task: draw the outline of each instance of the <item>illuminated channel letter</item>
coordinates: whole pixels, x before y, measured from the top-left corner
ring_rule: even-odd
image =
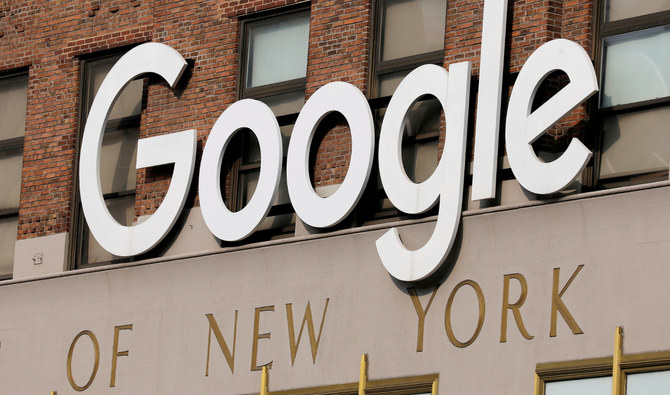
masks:
[[[374,128],[372,114],[366,98],[359,89],[350,84],[342,82],[332,82],[318,89],[305,104],[296,121],[289,144],[286,169],[288,190],[293,207],[302,221],[313,227],[324,228],[336,225],[349,215],[362,196],[371,171],[374,153]],[[349,126],[352,142],[351,157],[347,175],[337,191],[325,199],[316,194],[311,182],[309,172],[309,159],[311,143],[319,123],[331,112],[338,112],[343,115]]]
[[[177,51],[165,45],[156,43],[147,43],[133,48],[114,65],[102,83],[92,104],[82,138],[79,172],[81,202],[84,214],[91,232],[102,247],[110,253],[120,256],[132,256],[148,251],[162,240],[174,224],[183,207],[190,185],[194,168],[196,149],[196,130],[191,130],[143,139],[138,141],[137,156],[137,169],[174,163],[174,171],[167,194],[155,214],[140,224],[133,226],[125,226],[118,223],[107,210],[101,189],[100,170],[100,158],[103,135],[108,117],[115,101],[125,86],[138,76],[148,73],[159,74],[172,88],[179,79],[188,64]]]
[[[475,136],[472,188],[472,200],[495,198],[496,192],[496,177],[497,171],[499,131],[505,45],[508,0],[485,0],[484,5],[480,67],[480,76],[478,96]]]
[[[200,169],[199,192],[202,214],[209,229],[219,239],[227,241],[238,241],[251,234],[267,215],[277,192],[282,165],[282,141],[280,129],[272,110],[262,102],[250,99],[244,99],[233,104],[220,115],[212,129],[204,149]],[[252,198],[244,208],[237,212],[232,212],[225,206],[221,193],[220,177],[222,160],[224,153],[235,133],[246,127],[256,135],[260,148],[260,154],[262,162],[257,186]]]
[[[434,65],[421,66],[410,73],[399,85],[390,101],[382,126],[378,151],[380,177],[388,197],[394,206],[405,213],[418,214],[427,211],[439,200],[439,212],[434,231],[427,243],[417,250],[411,251],[405,247],[396,228],[392,228],[376,241],[377,251],[386,270],[396,279],[404,281],[416,281],[428,277],[439,268],[451,248],[460,222],[462,198],[471,69],[470,61],[450,65],[448,73],[444,68]],[[402,143],[405,115],[416,100],[430,94],[439,100],[445,112],[446,122],[446,143],[442,157],[435,171],[426,181],[417,184],[408,178],[402,163]]]
[[[581,172],[586,165],[592,154],[579,140],[573,138],[565,152],[557,159],[551,162],[543,162],[535,154],[532,143],[575,107],[598,91],[597,79],[589,56],[581,46],[569,40],[559,39],[544,44],[531,55],[520,71],[512,92],[507,113],[506,130],[506,145],[508,158],[512,171],[519,182],[526,190],[538,194],[547,194],[557,192],[571,183]],[[570,79],[569,84],[552,97],[539,108],[532,112],[532,103],[540,84],[554,71],[564,71]]]

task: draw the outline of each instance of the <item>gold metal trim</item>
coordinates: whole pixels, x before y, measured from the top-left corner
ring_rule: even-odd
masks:
[[[267,365],[262,367],[261,382],[260,395],[268,395],[268,380],[269,378],[268,369]]]
[[[623,328],[619,326],[616,329],[614,346],[612,378],[612,395],[617,395],[621,394],[622,386],[622,374],[621,363],[623,352]]]
[[[572,361],[568,361],[537,364],[535,376],[535,382],[534,395],[545,395],[545,385],[549,382],[572,380],[609,376],[612,374],[613,357],[605,357],[603,358],[596,358]]]
[[[367,354],[362,354],[361,359],[359,377],[358,383],[352,383],[297,389],[272,392],[268,390],[268,382],[269,378],[267,366],[263,367],[261,379],[261,390],[257,395],[365,395],[412,395],[418,392],[429,392],[433,395],[438,395],[438,374],[388,379],[372,381],[368,381],[368,363]]]
[[[358,388],[358,383],[350,383],[346,384],[342,384],[308,388],[279,391],[270,392],[270,395],[353,395],[357,394]]]
[[[536,372],[534,379],[534,395],[544,395],[544,383],[540,378],[540,377]]]
[[[407,394],[414,394],[420,391],[430,391],[433,395],[437,395],[438,374],[430,375],[389,379],[384,380],[368,381],[366,393],[369,395],[374,394],[394,395]]]
[[[361,357],[360,368],[358,388],[358,395],[365,395],[367,384],[367,356],[368,355],[364,354]]]
[[[366,392],[367,395],[404,395],[414,394],[422,391],[429,392],[433,395],[438,395],[438,374],[379,380],[367,381]],[[278,391],[270,391],[268,395],[354,395],[358,393],[359,383],[348,383],[316,387]]]
[[[658,351],[660,352],[639,353],[641,354],[623,355],[622,358],[621,365],[622,369],[628,372],[632,370],[636,370],[660,367],[666,367],[670,368],[670,351]],[[656,371],[660,369],[652,369]]]
[[[549,382],[599,377],[612,376],[612,395],[625,395],[627,376],[631,374],[670,370],[670,350],[665,351],[641,353],[628,355],[623,355],[623,327],[616,327],[613,357],[597,358],[574,361],[542,363],[536,365],[534,395],[545,395],[545,385]]]
[[[605,357],[603,358],[595,358],[572,361],[568,361],[537,364],[536,372],[543,381],[559,381],[563,380],[606,376],[611,374],[612,364],[612,357]]]

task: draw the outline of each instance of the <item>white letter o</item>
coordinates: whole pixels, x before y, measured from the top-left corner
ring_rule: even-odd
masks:
[[[250,235],[263,220],[271,208],[279,183],[282,164],[282,140],[280,130],[272,110],[262,102],[250,99],[244,99],[233,104],[224,111],[217,120],[208,138],[203,154],[200,168],[199,193],[202,214],[209,229],[217,238],[227,241],[238,241]],[[220,178],[221,166],[224,153],[230,141],[236,132],[244,128],[249,128],[256,136],[260,147],[261,161],[260,173],[257,186],[252,198],[244,208],[237,212],[231,212],[225,205],[221,195]]]
[[[305,104],[296,121],[288,148],[287,169],[288,192],[294,208],[301,220],[313,227],[324,228],[336,225],[350,214],[362,195],[370,175],[374,153],[374,127],[371,111],[364,95],[353,85],[342,82],[332,82],[318,89]],[[312,187],[309,172],[309,154],[312,141],[318,125],[330,112],[340,112],[348,122],[352,139],[352,151],[348,172],[342,184],[334,194],[326,198],[319,197]]]

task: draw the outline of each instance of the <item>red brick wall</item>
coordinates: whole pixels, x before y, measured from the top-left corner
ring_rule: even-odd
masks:
[[[9,71],[29,65],[29,86],[19,222],[19,239],[69,231],[72,200],[74,167],[79,105],[79,56],[150,40],[153,14],[150,2],[133,1],[95,2],[76,1],[47,3],[39,1],[8,1],[0,3],[0,71]]]
[[[306,93],[308,97],[320,87],[332,81],[344,81],[356,86],[363,92],[367,91],[369,60],[368,54],[371,26],[371,5],[369,1],[359,0],[344,2],[336,0],[314,1],[312,7]],[[351,151],[351,136],[348,128],[343,120],[313,144],[315,152],[314,156],[313,181],[316,186],[340,184],[347,173]]]
[[[199,140],[199,155],[217,116],[238,98],[237,87],[239,28],[239,18],[253,13],[293,4],[297,1],[221,1],[209,0],[196,2],[133,0],[40,2],[32,1],[0,1],[0,72],[29,66],[30,72],[19,232],[20,239],[69,231],[77,141],[79,101],[79,59],[83,56],[148,41],[167,43],[195,64],[174,93],[156,78],[150,79],[146,107],[143,111],[141,135],[146,136],[197,128]],[[337,1],[333,0],[312,0],[311,5],[310,45],[306,89],[307,98],[323,84],[336,80],[350,82],[367,94],[372,5],[370,0]],[[535,49],[544,42],[560,37],[575,40],[591,52],[592,2],[588,0],[520,0],[510,2],[505,73],[516,73]],[[471,60],[477,76],[483,5],[483,0],[449,0],[448,5],[445,38],[445,66],[457,61]],[[340,182],[346,173],[350,143],[347,127],[336,127],[319,143],[315,159],[315,181],[318,186]],[[170,170],[139,171],[137,191],[136,216],[153,213],[164,196],[169,180]],[[581,108],[569,122],[581,122],[586,116]]]
[[[551,0],[510,0],[508,6],[512,10],[508,12],[505,63],[505,74],[518,73],[530,55],[541,45],[554,39],[563,38],[575,41],[584,47],[591,54],[593,2],[582,0],[563,1]],[[478,77],[484,1],[457,0],[448,2],[444,67],[455,62],[470,60],[473,64],[473,73]],[[586,109],[583,105],[577,107],[573,112],[541,138],[536,147],[555,152],[564,150],[572,137],[585,138]],[[561,81],[553,81],[547,85],[548,93],[547,98],[559,88]],[[508,97],[512,90],[508,90],[503,96],[503,110]],[[504,130],[501,126],[501,141],[504,141]],[[473,113],[477,109],[470,107]],[[473,123],[469,129],[475,128]],[[504,111],[501,115],[504,121]]]

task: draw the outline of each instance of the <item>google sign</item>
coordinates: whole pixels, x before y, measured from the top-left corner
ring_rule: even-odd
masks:
[[[439,212],[433,233],[425,245],[416,250],[407,250],[394,227],[376,241],[379,257],[390,274],[402,281],[418,281],[433,274],[445,259],[453,243],[461,216],[471,74],[470,61],[451,64],[448,70],[435,65],[419,66],[403,80],[391,98],[382,124],[378,147],[379,171],[383,187],[393,206],[406,213],[419,215],[439,203]],[[145,221],[133,226],[120,225],[109,213],[102,195],[99,169],[103,133],[114,102],[125,86],[138,76],[150,73],[159,75],[173,88],[188,65],[177,51],[164,44],[146,43],[132,49],[115,64],[101,85],[92,105],[83,134],[79,169],[81,202],[89,228],[102,247],[114,255],[131,256],[147,252],[161,241],[175,223],[184,205],[193,176],[196,153],[196,130],[189,130],[138,140],[137,169],[174,163],[174,173],[164,200],[156,212]],[[375,147],[375,137],[372,113],[364,95],[355,86],[342,82],[332,82],[318,89],[305,104],[297,118],[288,147],[286,170],[289,196],[299,218],[311,227],[328,228],[345,219],[360,200],[371,173]],[[208,228],[217,238],[227,241],[241,240],[253,233],[269,212],[281,178],[283,156],[280,130],[273,111],[260,101],[245,99],[232,104],[221,114],[211,130],[203,153],[198,184],[201,209]],[[569,184],[581,173],[592,153],[574,138],[563,155],[552,162],[545,163],[536,157],[531,144],[570,111],[599,90],[591,59],[580,45],[561,38],[544,44],[531,55],[519,73],[510,98],[506,118],[506,146],[510,166],[518,181],[525,189],[538,194],[554,193]],[[473,180],[473,200],[494,197],[504,44],[506,1],[486,0],[485,5]],[[435,96],[443,106],[446,120],[446,146],[439,164],[430,178],[421,183],[413,183],[403,169],[401,150],[405,115],[416,100],[426,95]],[[309,150],[317,127],[322,119],[331,112],[341,112],[350,127],[352,148],[349,170],[339,189],[329,197],[319,197],[312,187],[309,175]],[[241,129],[251,129],[259,142],[262,161],[257,188],[249,203],[238,212],[231,212],[225,205],[221,194],[220,175],[223,156],[234,134]],[[531,112],[533,99],[542,81],[556,69],[567,73],[569,84],[536,110]]]

